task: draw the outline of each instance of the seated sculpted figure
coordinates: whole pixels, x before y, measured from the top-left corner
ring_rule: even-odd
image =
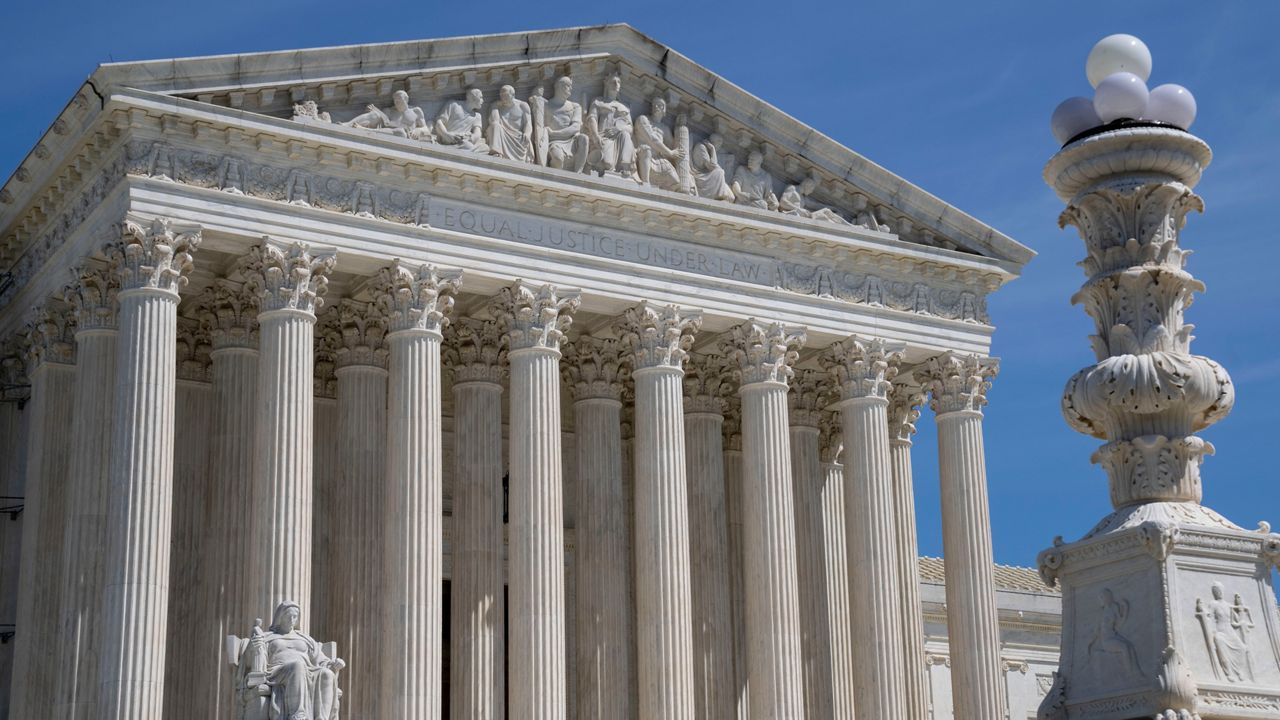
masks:
[[[435,141],[432,132],[426,121],[424,112],[418,107],[410,107],[408,94],[401,90],[393,93],[393,107],[384,112],[374,105],[368,105],[366,112],[343,124],[347,126],[360,128],[428,142]]]
[[[239,709],[237,717],[241,720],[337,720],[341,693],[338,688],[337,673],[346,665],[341,659],[328,657],[318,642],[299,629],[300,609],[296,603],[286,601],[277,605],[271,626],[264,632],[259,619],[247,640],[229,636],[232,662],[239,665],[234,677]]]
[[[691,166],[694,177],[698,196],[723,201],[734,201],[734,194],[727,180],[725,170],[720,164],[717,146],[718,135],[714,135],[710,138],[697,144],[692,151]]]
[[[514,87],[505,84],[499,91],[499,101],[495,104],[490,113],[488,142],[491,154],[509,159],[531,162],[534,160],[532,138],[532,114],[529,104],[516,99]]]
[[[833,210],[825,207],[808,207],[808,198],[817,185],[817,181],[811,177],[807,177],[798,185],[788,185],[779,201],[779,210],[785,214],[846,225],[851,224]]]
[[[573,84],[571,77],[563,76],[556,80],[553,97],[545,103],[545,138],[541,140],[546,148],[542,162],[550,167],[582,172],[587,162],[589,147],[588,136],[583,132],[584,122],[582,106],[570,100]]]
[[[763,154],[758,150],[751,150],[746,165],[737,168],[731,187],[737,203],[768,210],[777,210],[779,203],[773,188],[773,180],[770,174],[762,168]]]
[[[892,232],[889,226],[880,222],[876,216],[873,207],[870,205],[866,196],[859,193],[854,195],[853,202],[853,208],[855,212],[855,224],[866,229],[882,232]]]
[[[489,147],[484,138],[481,111],[484,102],[483,93],[479,88],[469,88],[466,94],[465,103],[456,100],[448,103],[435,122],[435,132],[438,142],[448,145],[452,145],[475,152],[489,152]]]
[[[671,131],[661,124],[667,110],[666,101],[660,97],[654,97],[651,103],[651,116],[642,115],[636,120],[634,132],[638,155],[637,164],[640,181],[644,184],[651,184],[663,189],[680,190],[680,178],[675,164],[685,157],[685,153],[674,141]]]
[[[633,139],[633,125],[629,107],[620,100],[621,78],[616,74],[609,77],[604,83],[604,96],[593,101],[589,115],[586,120],[587,132],[594,146],[591,153],[591,160],[594,167],[603,174],[618,175],[624,177],[633,177],[635,170],[635,147]]]

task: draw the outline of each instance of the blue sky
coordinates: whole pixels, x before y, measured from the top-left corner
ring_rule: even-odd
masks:
[[[1196,251],[1189,268],[1209,286],[1188,316],[1199,328],[1194,350],[1223,362],[1237,383],[1237,409],[1204,435],[1219,451],[1204,464],[1206,502],[1247,528],[1266,518],[1280,526],[1280,484],[1273,452],[1280,419],[1280,337],[1276,315],[1279,282],[1273,278],[1280,186],[1280,49],[1274,41],[1280,5],[1272,0],[1219,2],[912,2],[571,3],[542,0],[441,3],[241,2],[178,3],[146,1],[126,3],[53,2],[0,4],[0,64],[8,82],[0,108],[0,176],[7,177],[98,63],[525,30],[622,21],[632,25],[907,179],[1037,250],[1023,277],[996,294],[991,305],[1003,370],[989,396],[987,447],[996,559],[1028,566],[1056,534],[1076,539],[1109,510],[1104,474],[1087,460],[1098,442],[1069,431],[1058,413],[1059,394],[1068,376],[1091,361],[1088,318],[1067,300],[1084,278],[1075,264],[1084,254],[1078,236],[1055,226],[1062,205],[1040,179],[1044,163],[1056,149],[1047,120],[1060,99],[1089,93],[1083,60],[1095,41],[1113,32],[1142,36],[1155,56],[1152,83],[1178,82],[1196,94],[1201,112],[1193,130],[1213,146],[1216,157],[1198,190],[1207,204],[1207,215],[1190,218],[1183,243]],[[941,555],[935,439],[927,412],[915,452],[921,551]]]

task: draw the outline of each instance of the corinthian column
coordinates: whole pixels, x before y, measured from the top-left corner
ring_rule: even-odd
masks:
[[[823,409],[827,403],[830,380],[819,371],[798,370],[788,396],[796,520],[796,538],[800,609],[801,645],[804,667],[806,711],[811,718],[834,718],[832,626],[829,608],[829,579],[827,575],[826,550],[829,540],[823,492],[826,478],[822,468],[820,442]]]
[[[57,625],[67,505],[68,461],[64,436],[72,422],[76,366],[75,326],[68,309],[53,300],[36,311],[25,335],[27,373],[32,385],[27,457],[15,639],[12,716],[16,718],[52,718],[48,700],[56,689],[55,667],[57,656],[48,643],[58,635]]]
[[[821,357],[842,390],[843,459],[846,490],[850,596],[852,600],[853,635],[855,647],[874,649],[876,661],[855,663],[856,708],[860,716],[884,720],[904,720],[909,717],[903,700],[905,693],[901,608],[901,585],[897,564],[893,480],[889,446],[887,412],[890,379],[895,375],[901,352],[879,340],[866,340],[855,337],[832,345]],[[998,717],[963,714],[959,717]]]
[[[983,444],[981,407],[986,403],[985,393],[999,366],[995,359],[947,354],[930,360],[924,371],[938,430],[948,630],[952,664],[953,699],[956,717],[1003,717],[1006,705],[1001,666],[999,627],[995,601],[994,566]]]
[[[388,386],[387,353],[384,340],[387,328],[382,309],[345,299],[331,312],[336,314],[335,332],[339,469],[333,538],[335,576],[325,591],[329,595],[327,619],[336,636],[349,670],[343,674],[344,692],[343,707],[351,718],[382,718],[378,703],[381,683],[380,656],[386,640],[381,619],[381,596],[370,588],[383,588],[381,563],[373,561],[382,555],[386,475]]]
[[[111,448],[111,419],[114,395],[119,277],[113,267],[85,267],[74,270],[75,279],[66,296],[76,310],[76,345],[77,359],[71,435],[77,440],[72,445],[69,464],[60,619],[56,647],[57,691],[52,704],[53,716],[78,720],[92,717],[96,709],[105,529]]]
[[[308,622],[311,594],[312,515],[314,491],[312,473],[314,340],[315,310],[322,305],[328,275],[337,261],[333,249],[312,248],[300,243],[284,244],[267,239],[257,249],[256,276],[250,281],[260,294],[260,349],[255,458],[254,523],[255,610],[270,616],[279,602],[297,602],[304,622]]]
[[[795,350],[806,339],[803,330],[750,320],[733,328],[725,344],[725,352],[741,371],[743,474],[743,555],[745,564],[747,659],[749,668],[751,717],[757,720],[804,718],[803,668],[800,635],[795,523],[787,399],[788,383],[797,354]]]
[[[732,718],[735,711],[733,664],[733,631],[730,589],[730,560],[723,433],[725,397],[732,389],[724,359],[715,355],[692,358],[684,379],[687,468],[689,487],[689,514],[696,718]]]
[[[560,343],[579,303],[579,293],[529,285],[521,281],[504,290],[497,304],[508,325],[510,372],[509,532],[510,706],[519,709],[528,720],[563,720],[566,715],[566,694],[563,493],[559,373]]]
[[[702,316],[674,307],[643,304],[627,310],[619,326],[626,344],[631,351],[635,389],[635,480],[637,617],[641,631],[638,641],[638,675],[641,718],[694,719],[694,682],[689,554],[689,526],[682,383],[684,359]]]
[[[251,545],[251,520],[254,512],[253,499],[254,448],[259,355],[258,350],[258,297],[251,289],[226,279],[219,279],[209,288],[203,302],[205,313],[202,320],[211,335],[211,379],[213,398],[210,445],[210,483],[218,490],[210,495],[209,520],[203,543],[211,557],[204,567],[203,591],[208,594],[209,611],[203,622],[207,630],[200,635],[202,642],[212,643],[214,666],[201,668],[215,692],[209,700],[209,716],[219,719],[229,717],[232,694],[230,658],[226,657],[226,636],[243,633],[263,611],[254,609],[250,596],[253,549]]]
[[[924,397],[919,389],[902,384],[893,384],[888,411],[890,454],[893,477],[893,490],[897,538],[895,544],[900,585],[900,598],[902,623],[907,715],[908,720],[924,720],[928,718],[929,697],[928,676],[925,656],[922,608],[919,593],[919,562],[912,472],[911,439]]]
[[[156,219],[147,227],[127,220],[122,238],[108,249],[120,272],[119,315],[107,524],[99,676],[100,686],[98,717],[109,720],[148,719],[162,716],[167,621],[174,450],[175,366],[178,291],[191,267],[191,254],[200,242],[199,229]]]
[[[441,713],[442,597],[442,508],[441,350],[442,334],[462,272],[424,265],[412,266],[397,262],[380,272],[376,294],[388,317],[390,359],[386,499],[384,509],[383,554],[382,692],[380,717],[395,720],[439,720]]]
[[[823,411],[820,444],[823,479],[820,495],[822,504],[824,545],[823,553],[827,580],[827,608],[829,621],[832,664],[832,718],[854,718],[855,696],[855,652],[853,644],[847,545],[847,506],[843,467],[838,461],[843,445],[843,435],[839,420],[835,413]]]
[[[578,720],[634,719],[637,711],[633,703],[634,671],[631,659],[632,578],[627,574],[629,549],[625,511],[629,504],[622,476],[621,401],[624,378],[622,363],[624,350],[618,340],[583,335],[566,347],[561,370],[574,401],[575,437],[577,461],[575,609],[577,629],[576,667]]]
[[[725,399],[723,432],[728,552],[730,625],[733,648],[733,670],[732,691],[734,698],[734,712],[732,716],[738,720],[748,720],[750,716],[749,672],[747,658],[745,571],[743,551],[743,469],[740,398],[734,393]],[[726,363],[725,373],[733,364]],[[728,381],[731,375],[726,375],[723,380]]]
[[[445,352],[453,373],[455,466],[453,485],[453,575],[451,584],[450,677],[450,704],[452,720],[501,720],[504,715],[505,666],[503,494],[502,383],[506,375],[505,333],[498,322],[465,318],[450,325],[450,337]]]

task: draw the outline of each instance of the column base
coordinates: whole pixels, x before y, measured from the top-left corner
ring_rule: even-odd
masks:
[[[1062,585],[1064,630],[1059,671],[1039,714],[1042,720],[1124,720],[1157,717],[1239,720],[1280,719],[1280,617],[1270,571],[1280,559],[1280,537],[1264,524],[1258,531],[1245,531],[1197,503],[1150,503],[1116,510],[1080,541],[1056,545],[1039,556],[1040,573],[1047,583]]]

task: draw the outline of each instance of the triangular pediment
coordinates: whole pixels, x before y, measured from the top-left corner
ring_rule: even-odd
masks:
[[[516,99],[527,102],[540,88],[544,98],[553,98],[556,79],[566,75],[574,80],[570,100],[580,104],[588,116],[608,77],[617,74],[621,80],[620,98],[636,121],[649,114],[653,97],[662,97],[670,108],[663,126],[674,132],[677,121],[688,128],[690,149],[714,141],[717,161],[730,184],[753,150],[763,153],[763,170],[782,211],[795,207],[796,194],[786,198],[787,189],[811,177],[799,214],[889,233],[911,243],[975,254],[1005,263],[1014,271],[1034,254],[1015,241],[887,171],[627,25],[610,25],[575,29],[104,65],[93,75],[94,89],[104,94],[126,88],[174,96],[246,112],[337,128],[366,112],[369,104],[388,111],[395,91],[407,91],[411,107],[420,108],[429,125],[452,103],[464,99],[467,88],[479,88],[485,96],[481,117],[486,119],[502,85],[514,87]],[[320,117],[308,118],[298,108],[314,109]],[[352,134],[373,132],[350,127]]]

